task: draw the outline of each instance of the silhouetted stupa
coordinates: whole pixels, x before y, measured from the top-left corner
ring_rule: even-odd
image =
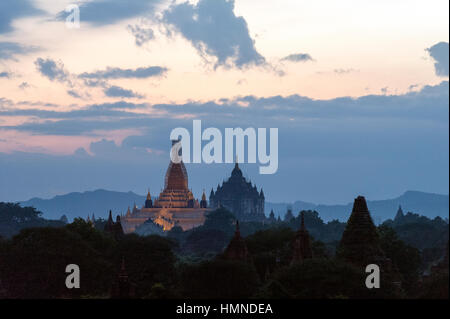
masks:
[[[135,285],[130,282],[125,267],[125,261],[123,257],[122,259],[121,268],[116,280],[113,284],[111,290],[110,297],[114,299],[124,299],[133,298],[135,294]]]
[[[211,190],[209,202],[211,208],[217,208],[224,207],[233,213],[236,218],[242,221],[263,221],[265,217],[264,211],[265,197],[262,189],[258,192],[256,185],[252,185],[252,183],[246,180],[237,162],[236,162],[230,178],[220,186],[219,184],[215,192]]]
[[[117,215],[116,220],[116,222],[114,222],[112,217],[112,213],[113,212],[109,211],[109,216],[107,221],[104,227],[104,231],[112,234],[115,239],[120,239],[124,236],[124,232],[121,223],[120,217],[121,216]]]
[[[380,246],[378,233],[370,215],[364,196],[358,196],[355,200],[350,218],[349,218],[338,248],[337,256],[357,265],[363,265],[365,266],[371,263],[375,263],[378,264],[387,261]]]
[[[397,221],[403,218],[404,216],[404,214],[401,206],[400,204],[398,210],[394,219],[394,221]]]
[[[227,247],[224,252],[223,257],[228,260],[243,261],[249,261],[249,255],[247,247],[244,239],[241,237],[239,227],[239,223],[240,222],[236,221],[236,230],[234,236]]]
[[[310,243],[310,239],[309,234],[305,227],[304,220],[304,213],[302,210],[301,215],[301,225],[295,236],[293,243],[293,252],[292,263],[301,262],[306,259],[312,258],[312,251]]]

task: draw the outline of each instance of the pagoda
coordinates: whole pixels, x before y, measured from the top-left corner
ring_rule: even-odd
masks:
[[[365,266],[372,263],[380,264],[386,262],[386,258],[380,246],[379,237],[375,226],[369,212],[365,198],[362,196],[358,196],[354,201],[352,212],[349,218],[337,251],[337,256],[347,261],[356,265],[361,265]]]
[[[402,219],[404,216],[404,215],[401,205],[399,205],[399,207],[397,211],[396,215],[394,219],[394,221],[398,221]]]
[[[104,231],[110,233],[117,240],[122,238],[124,234],[123,227],[122,229],[121,219],[119,215],[117,215],[116,220],[116,222],[113,221],[112,214],[111,210],[110,209],[108,219],[104,227]]]
[[[240,261],[250,261],[250,258],[245,240],[240,235],[239,223],[240,222],[236,221],[236,228],[235,233],[229,244],[225,250],[223,254],[223,258],[227,260]]]
[[[162,227],[165,232],[176,226],[180,226],[185,231],[203,224],[205,220],[205,214],[211,210],[208,206],[206,200],[206,195],[203,193],[201,202],[194,198],[192,191],[188,188],[188,176],[186,168],[182,160],[178,163],[171,161],[170,162],[165,175],[164,184],[164,188],[156,198],[152,198],[149,189],[144,205],[139,209],[135,204],[132,211],[128,210],[122,221],[122,225],[126,234],[127,233],[135,232],[136,228],[143,224],[150,219],[156,224]],[[174,140],[171,144],[179,143],[179,140]]]
[[[121,268],[116,279],[111,288],[110,297],[113,299],[124,299],[133,298],[135,295],[135,285],[129,281],[129,278],[125,268],[125,261],[123,257],[122,259]]]
[[[294,240],[292,244],[293,248],[293,255],[291,263],[301,262],[305,260],[305,259],[309,259],[313,256],[311,247],[310,243],[310,239],[309,232],[306,230],[304,222],[304,213],[302,210],[301,215],[301,225],[295,236]]]
[[[211,208],[217,208],[224,207],[233,213],[238,220],[245,221],[261,221],[265,220],[264,207],[265,201],[265,197],[262,189],[258,192],[256,185],[252,185],[252,183],[246,180],[239,166],[237,160],[234,169],[232,170],[231,177],[221,185],[218,185],[216,192],[212,189],[210,194],[209,201]]]

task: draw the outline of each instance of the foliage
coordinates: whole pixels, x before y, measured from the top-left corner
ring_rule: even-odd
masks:
[[[21,229],[35,227],[59,227],[64,226],[64,222],[58,221],[46,220],[41,217],[42,212],[38,211],[32,207],[22,207],[16,203],[6,203],[0,202],[0,235],[6,237],[11,237],[14,235],[19,233]]]
[[[237,262],[216,259],[211,261],[206,261],[199,264],[191,265],[184,265],[181,270],[181,283],[182,295],[188,298],[250,298],[256,291],[259,284],[258,277],[254,268],[247,263]]]
[[[295,231],[288,227],[276,227],[257,232],[245,238],[249,252],[252,257],[260,278],[266,278],[267,272],[272,273],[276,267],[290,264],[292,257],[292,247],[291,245],[295,236]],[[310,236],[311,247],[313,252],[313,256],[318,257],[326,257],[326,247],[322,242],[314,240],[315,239]]]
[[[380,236],[380,244],[382,249],[385,253],[386,257],[390,259],[395,269],[398,270],[401,276],[402,287],[407,291],[412,291],[416,286],[418,282],[420,273],[421,257],[418,249],[406,244],[406,243],[399,239],[395,231],[391,228],[385,225],[381,225],[378,229]]]
[[[176,258],[172,250],[174,246],[174,242],[166,238],[154,235],[144,237],[133,234],[129,234],[119,241],[112,257],[113,264],[117,266],[117,273],[119,270],[119,266],[123,257],[130,280],[135,283],[139,283],[136,293],[139,296],[147,296],[151,291],[151,287],[156,283],[160,283],[168,287],[174,284],[175,272],[175,265]]]
[[[15,298],[45,298],[78,297],[85,294],[100,294],[106,291],[111,280],[111,265],[100,253],[90,246],[80,235],[65,228],[31,228],[22,231],[11,240],[0,244],[0,272],[2,276],[2,281],[8,292],[8,297]],[[65,285],[66,274],[65,269],[68,264],[75,264],[80,267],[81,283],[80,289],[67,289]]]
[[[438,247],[443,250],[449,238],[449,228],[448,223],[439,217],[433,219],[413,213],[409,212],[402,217],[392,220],[388,220],[383,223],[383,225],[388,226],[394,229],[398,235],[399,238],[408,244],[421,250],[435,248],[433,247]]]
[[[434,274],[429,277],[425,279],[422,285],[420,293],[418,297],[425,299],[444,299],[448,300],[449,296],[449,277],[448,273],[441,273],[439,274]]]
[[[294,298],[306,298],[310,299],[323,298],[369,298],[392,297],[392,287],[387,283],[382,282],[383,289],[367,289],[365,285],[365,279],[366,275],[364,269],[356,267],[336,259],[321,259],[319,258],[306,260],[301,263],[296,263],[288,267],[281,268],[275,275],[274,279],[279,282],[284,289]]]

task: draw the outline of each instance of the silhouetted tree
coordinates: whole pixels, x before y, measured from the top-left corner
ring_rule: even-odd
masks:
[[[250,298],[256,291],[259,284],[257,273],[251,265],[247,263],[229,261],[216,259],[218,260],[206,261],[196,265],[184,265],[181,270],[181,283],[182,295],[189,298]]]

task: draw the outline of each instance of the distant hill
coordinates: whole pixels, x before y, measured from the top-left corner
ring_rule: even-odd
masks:
[[[51,199],[45,199],[35,198],[19,203],[23,206],[32,206],[44,213],[44,217],[48,219],[58,219],[64,214],[71,220],[76,217],[81,217],[86,218],[88,214],[95,213],[96,217],[101,217],[106,218],[110,208],[114,214],[125,213],[128,207],[136,203],[138,207],[141,207],[145,201],[145,196],[136,194],[132,192],[119,192],[103,190],[96,190],[80,193],[70,193],[65,195],[57,196]],[[437,216],[448,219],[449,215],[449,196],[415,191],[408,191],[396,198],[383,200],[367,201],[370,210],[375,222],[380,223],[385,220],[394,217],[397,211],[399,205],[401,205],[405,213],[409,211],[433,218]],[[335,219],[346,221],[350,214],[353,203],[349,203],[345,205],[329,205],[317,204],[300,201],[292,203],[276,203],[266,202],[265,208],[267,216],[272,208],[276,215],[283,217],[286,212],[288,205],[292,207],[294,214],[298,213],[301,210],[316,210],[324,221],[329,221]]]
[[[132,208],[135,202],[140,208],[145,201],[145,197],[131,192],[121,192],[109,191],[100,189],[99,190],[83,192],[83,193],[76,192],[58,196],[51,199],[47,199],[33,198],[24,202],[20,202],[21,206],[31,206],[43,212],[43,216],[48,219],[58,219],[64,214],[71,220],[76,217],[81,217],[86,218],[88,214],[91,215],[94,213],[96,217],[100,217],[107,218],[109,210],[113,211],[114,215],[126,212],[128,207]]]
[[[449,196],[437,194],[414,191],[407,191],[402,195],[393,199],[379,200],[367,200],[368,207],[374,220],[377,224],[383,221],[394,217],[400,204],[405,213],[409,211],[432,218],[439,216],[445,219],[449,219]],[[353,203],[349,203],[345,205],[329,205],[315,204],[299,201],[292,203],[274,203],[266,202],[265,210],[268,215],[272,208],[276,216],[279,215],[283,217],[286,212],[288,206],[292,207],[294,213],[304,210],[315,210],[319,212],[319,216],[325,221],[336,219],[343,221],[347,221],[352,209]]]

